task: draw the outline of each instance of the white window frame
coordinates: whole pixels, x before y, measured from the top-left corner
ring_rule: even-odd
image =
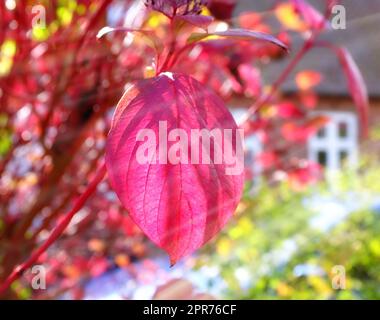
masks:
[[[251,153],[253,157],[253,165],[251,168],[253,175],[256,177],[260,175],[262,169],[257,158],[257,156],[263,152],[263,147],[261,142],[257,134],[253,134],[247,137],[244,137],[244,150],[247,152]],[[234,118],[237,123],[240,123],[240,119],[241,121],[245,116],[248,110],[244,108],[231,108],[230,111]]]
[[[319,137],[318,133],[311,137],[308,142],[308,154],[309,160],[318,163],[318,156],[319,152],[326,152],[327,159],[326,166],[326,170],[335,171],[341,169],[340,152],[345,152],[347,155],[346,161],[349,166],[356,166],[358,162],[359,136],[358,125],[358,120],[356,114],[352,112],[340,111],[328,111],[324,112],[318,112],[318,115],[326,115],[330,120],[324,128],[325,133],[323,137]],[[339,127],[340,123],[345,123],[347,127],[347,136],[343,138],[339,134]]]

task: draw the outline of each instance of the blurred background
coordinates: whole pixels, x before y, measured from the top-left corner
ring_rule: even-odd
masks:
[[[318,41],[347,48],[363,74],[370,105],[369,122],[365,124],[337,55],[321,46],[312,49],[289,75],[273,98],[249,124],[246,146],[246,185],[244,195],[235,215],[223,231],[201,250],[170,268],[167,256],[149,241],[134,224],[105,180],[98,187],[96,193],[78,213],[64,234],[38,261],[46,270],[46,290],[33,290],[30,284],[33,274],[28,272],[13,284],[5,298],[24,299],[380,299],[380,161],[380,82],[379,43],[377,33],[380,27],[380,0],[343,0],[347,21],[345,30],[326,29]],[[114,109],[126,86],[135,80],[149,77],[154,61],[150,46],[139,37],[131,34],[117,33],[103,40],[96,40],[96,33],[104,26],[147,27],[155,31],[160,43],[164,43],[166,21],[160,13],[148,11],[143,1],[115,1],[59,0],[52,1],[4,0],[0,8],[0,282],[37,247],[41,244],[83,191],[103,159],[105,143]],[[243,118],[247,110],[273,84],[302,46],[313,28],[311,17],[319,17],[315,12],[324,12],[326,1],[307,1],[316,11],[311,15],[302,14],[291,1],[213,0],[204,12],[216,18],[215,29],[222,30],[229,25],[272,33],[290,46],[290,54],[272,46],[220,40],[210,41],[190,51],[175,71],[187,72],[211,87],[223,98],[237,121]],[[368,127],[369,135],[365,139],[361,134],[364,125]]]

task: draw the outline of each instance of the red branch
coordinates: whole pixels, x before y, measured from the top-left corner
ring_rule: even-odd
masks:
[[[106,167],[104,163],[96,174],[94,178],[88,186],[84,193],[79,197],[71,210],[58,225],[57,225],[48,238],[25,262],[15,268],[11,274],[7,277],[3,284],[0,285],[0,296],[4,294],[8,289],[14,281],[21,277],[26,270],[31,267],[48,248],[60,237],[67,227],[77,212],[83,207],[85,203],[91,195],[95,192],[98,185],[103,179],[106,173]]]
[[[271,87],[270,92],[262,96],[258,99],[254,105],[249,108],[244,117],[240,122],[239,125],[241,127],[263,106],[270,101],[272,97],[277,91],[283,83],[302,59],[309,51],[313,46],[315,37],[313,36],[306,41],[301,49],[292,60],[281,74],[274,84]]]
[[[302,47],[294,57],[276,81],[271,87],[269,93],[263,95],[258,99],[254,105],[250,107],[241,121],[238,126],[243,127],[246,122],[263,106],[271,100],[272,96],[276,93],[283,83],[289,76],[298,64],[309,51],[314,47],[316,40],[320,34],[323,30],[324,21],[329,20],[332,12],[332,7],[336,4],[341,2],[337,0],[328,0],[327,3],[324,18],[321,22],[319,26],[314,30],[312,32],[308,39],[304,43]]]

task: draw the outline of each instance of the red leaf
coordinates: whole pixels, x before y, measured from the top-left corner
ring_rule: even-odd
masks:
[[[261,75],[258,69],[249,64],[241,64],[238,68],[239,75],[245,85],[246,93],[252,96],[258,96],[261,92],[262,86]]]
[[[362,128],[362,134],[365,138],[368,136],[369,118],[369,100],[367,88],[363,77],[359,69],[352,56],[348,50],[344,48],[336,48],[337,54],[347,78],[349,90],[357,107],[359,113],[360,121]]]
[[[169,254],[172,264],[199,248],[218,233],[232,215],[240,199],[242,192],[244,172],[234,175],[227,175],[226,170],[229,166],[225,160],[221,163],[214,161],[208,164],[186,164],[183,159],[189,159],[191,149],[186,157],[182,149],[183,160],[178,165],[168,160],[168,164],[163,164],[162,160],[166,158],[166,150],[161,161],[156,161],[155,155],[163,154],[159,138],[151,144],[151,157],[142,165],[137,156],[142,145],[147,145],[147,141],[138,141],[137,136],[144,129],[151,129],[155,137],[160,137],[167,142],[167,150],[171,150],[178,142],[171,139],[163,138],[162,123],[166,122],[169,138],[173,129],[182,129],[189,138],[193,129],[229,129],[236,130],[237,126],[221,99],[203,85],[189,76],[173,74],[162,74],[157,77],[139,82],[125,93],[118,106],[112,128],[107,141],[106,160],[111,185],[135,222],[150,239]],[[233,153],[242,148],[239,140]],[[219,145],[211,144],[210,153]],[[232,140],[238,139],[235,134]],[[192,143],[188,146],[195,149]]]
[[[305,107],[309,109],[313,109],[317,107],[319,99],[318,95],[315,92],[311,91],[301,91],[300,94],[300,98],[301,102]]]
[[[232,18],[233,12],[236,6],[237,2],[237,0],[211,0],[208,5],[208,7],[213,16],[220,20],[227,20],[231,18]]]
[[[303,18],[305,21],[311,28],[316,29],[322,28],[323,29],[328,29],[330,26],[329,22],[327,21],[323,15],[306,1],[302,0],[293,0],[294,5],[296,9]]]
[[[307,141],[311,135],[312,133],[307,126],[300,126],[294,123],[287,123],[282,126],[282,127],[281,131],[284,138],[288,141],[298,143],[303,143]]]
[[[269,122],[267,119],[256,119],[254,120],[246,121],[243,127],[245,131],[245,136],[249,136],[250,135],[258,132],[258,131],[267,129]]]
[[[236,28],[237,29],[231,29],[224,31],[208,33],[195,33],[191,35],[188,41],[191,42],[195,41],[199,41],[208,37],[211,36],[229,37],[242,40],[257,40],[266,41],[274,44],[286,50],[288,49],[286,45],[275,37],[269,34],[257,31],[254,31]]]
[[[89,260],[88,264],[87,268],[88,267],[90,273],[93,277],[97,277],[101,275],[106,271],[109,266],[109,264],[106,258],[104,257],[97,257],[95,256]]]
[[[296,190],[300,191],[304,190],[308,186],[314,184],[322,179],[323,175],[323,171],[321,166],[319,164],[311,162],[304,162],[303,165],[290,171],[289,171],[288,175],[291,186]]]
[[[240,26],[243,28],[248,29],[257,29],[260,25],[262,21],[262,19],[261,15],[255,12],[246,12],[242,14],[239,17]]]
[[[273,167],[277,167],[279,162],[279,158],[277,154],[274,152],[268,151],[270,152],[264,152],[258,155],[257,159],[263,168],[263,169],[267,169]]]
[[[290,101],[287,101],[280,103],[276,106],[277,108],[277,112],[279,116],[285,119],[300,118],[304,117],[305,115],[295,104]]]
[[[311,90],[314,87],[318,85],[322,81],[322,77],[320,73],[316,71],[310,70],[304,70],[304,71],[297,73],[295,80],[298,87],[300,89],[303,91]]]
[[[211,16],[197,15],[185,15],[181,16],[176,16],[175,19],[181,20],[191,24],[195,26],[203,29],[207,29],[207,28],[214,20]]]
[[[281,130],[284,138],[288,141],[298,143],[304,143],[314,134],[321,128],[326,125],[329,120],[326,116],[318,116],[317,117],[310,119],[304,124],[299,124],[291,122],[287,123],[283,125]]]

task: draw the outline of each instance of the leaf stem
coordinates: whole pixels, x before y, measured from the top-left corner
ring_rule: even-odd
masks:
[[[159,69],[158,74],[159,74],[166,71],[169,65],[170,61],[172,57],[175,52],[176,48],[176,36],[175,32],[174,19],[172,18],[170,18],[170,29],[171,37],[170,35],[171,40],[170,41],[169,50],[165,60],[161,68]]]

